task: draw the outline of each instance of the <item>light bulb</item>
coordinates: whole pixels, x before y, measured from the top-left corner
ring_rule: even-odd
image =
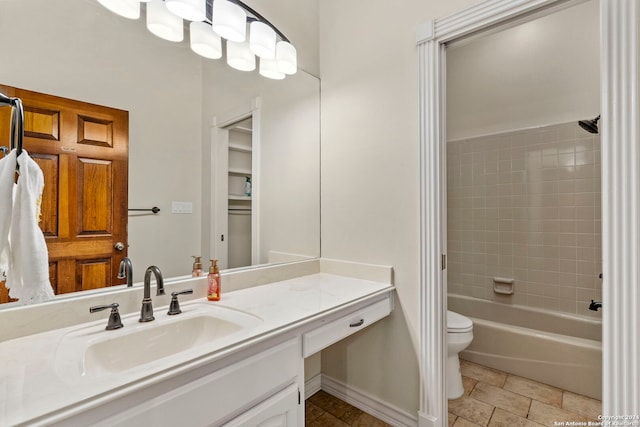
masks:
[[[129,19],[138,19],[140,16],[140,3],[136,0],[98,0],[99,3],[112,12]]]
[[[236,42],[243,42],[246,38],[246,12],[239,5],[232,3],[227,0],[216,0],[213,2],[212,17],[212,27],[215,32],[225,39]]]
[[[276,65],[278,70],[283,73],[291,75],[296,73],[297,69],[297,53],[295,47],[289,43],[285,41],[279,41],[276,46]]]
[[[259,74],[263,76],[271,79],[280,80],[284,79],[286,75],[278,70],[277,68],[275,59],[264,59],[260,58]]]
[[[250,51],[248,42],[239,43],[231,41],[227,41],[227,64],[233,68],[242,71],[252,71],[256,68],[255,55]]]
[[[210,25],[204,22],[191,22],[190,27],[190,45],[192,50],[196,53],[206,58],[215,59],[221,58],[222,54],[222,48],[221,39],[218,34],[214,33]]]
[[[172,13],[167,9],[163,0],[151,0],[147,6],[147,28],[155,35],[166,40],[176,42],[182,41],[184,37],[183,32],[183,26],[182,19]]]
[[[250,41],[250,49],[258,57],[266,59],[274,59],[276,52],[276,32],[268,25],[259,21],[253,21],[250,25],[250,33],[249,37]]]
[[[166,7],[173,13],[183,19],[191,21],[204,21],[206,18],[206,0],[165,0]]]

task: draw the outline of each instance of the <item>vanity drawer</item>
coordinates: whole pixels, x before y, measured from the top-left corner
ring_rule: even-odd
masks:
[[[385,299],[353,312],[327,324],[319,327],[303,335],[303,357],[307,357],[352,334],[368,326],[378,320],[389,315],[392,309],[392,303],[391,296]]]

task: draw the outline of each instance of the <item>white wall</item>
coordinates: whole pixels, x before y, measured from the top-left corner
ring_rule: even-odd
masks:
[[[322,257],[392,265],[398,295],[396,309],[392,316],[350,339],[333,346],[321,354],[323,372],[415,415],[418,407],[419,383],[416,352],[419,312],[419,175],[417,50],[415,46],[415,28],[424,21],[448,15],[478,2],[474,0],[442,0],[426,1],[410,0],[402,2],[355,0],[351,1],[325,0],[320,3],[320,71],[322,85]]]
[[[497,33],[463,42],[448,49],[447,54],[447,137],[448,141],[545,125],[562,123],[596,117],[599,113],[599,1],[592,0],[587,2],[517,26]]]
[[[191,271],[191,260],[188,255],[197,254],[200,248],[200,199],[201,95],[202,67],[200,59],[189,50],[188,45],[169,43],[149,34],[142,21],[132,21],[115,15],[93,0],[2,0],[0,4],[0,26],[4,34],[0,38],[0,51],[3,58],[0,74],[1,83],[26,89],[127,110],[130,114],[129,149],[129,207],[134,208],[161,207],[160,215],[129,217],[129,256],[133,259],[135,280],[140,280],[147,265],[158,265],[166,277],[187,274]],[[194,213],[190,215],[171,215],[171,200],[194,202]]]

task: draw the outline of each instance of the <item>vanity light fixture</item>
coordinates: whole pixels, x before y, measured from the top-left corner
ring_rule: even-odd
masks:
[[[296,73],[297,69],[297,53],[295,47],[286,41],[279,41],[276,46],[276,66],[278,70],[286,74],[291,75]]]
[[[140,4],[138,1],[124,0],[98,0],[99,3],[112,12],[123,17],[130,19],[138,19],[140,16]]]
[[[166,7],[174,14],[185,20],[194,21],[204,21],[206,18],[206,2],[199,0],[166,0]]]
[[[227,64],[231,67],[240,71],[253,71],[256,67],[256,58],[249,48],[249,42],[236,42],[229,40],[227,42]]]
[[[268,59],[260,58],[259,74],[263,76],[271,79],[280,80],[286,77],[285,73],[278,71],[275,59]]]
[[[282,79],[297,72],[297,51],[286,36],[267,20],[240,0],[96,0],[111,11],[126,18],[137,20],[140,16],[140,2],[146,3],[147,26],[150,32],[164,39],[175,42],[183,41],[183,19],[190,21],[189,29],[191,50],[205,58],[216,59],[223,57],[222,39],[226,39],[227,64],[236,69],[244,71],[252,71],[256,69],[256,55],[260,60],[259,72],[262,76],[272,79]],[[249,33],[247,37],[247,26]]]
[[[276,33],[271,27],[264,23],[259,21],[253,21],[250,25],[250,41],[249,45],[251,52],[262,59],[274,59],[276,55]]]
[[[194,22],[196,21],[190,23],[190,48],[196,53],[206,58],[214,59],[218,59],[222,57],[222,44],[221,37],[213,31],[210,25],[205,22]]]
[[[152,0],[147,4],[146,17],[148,30],[155,35],[163,39],[174,42],[179,42],[184,39],[182,19],[176,15],[170,12],[163,0]]]
[[[222,37],[230,41],[241,43],[245,41],[246,37],[246,29],[247,15],[244,9],[237,4],[227,0],[214,0],[213,2],[211,23],[213,30]]]

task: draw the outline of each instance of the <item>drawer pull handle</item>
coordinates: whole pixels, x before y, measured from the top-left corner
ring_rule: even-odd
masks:
[[[364,319],[360,319],[359,321],[352,323],[348,326],[353,327],[358,327],[363,325],[364,323]]]

